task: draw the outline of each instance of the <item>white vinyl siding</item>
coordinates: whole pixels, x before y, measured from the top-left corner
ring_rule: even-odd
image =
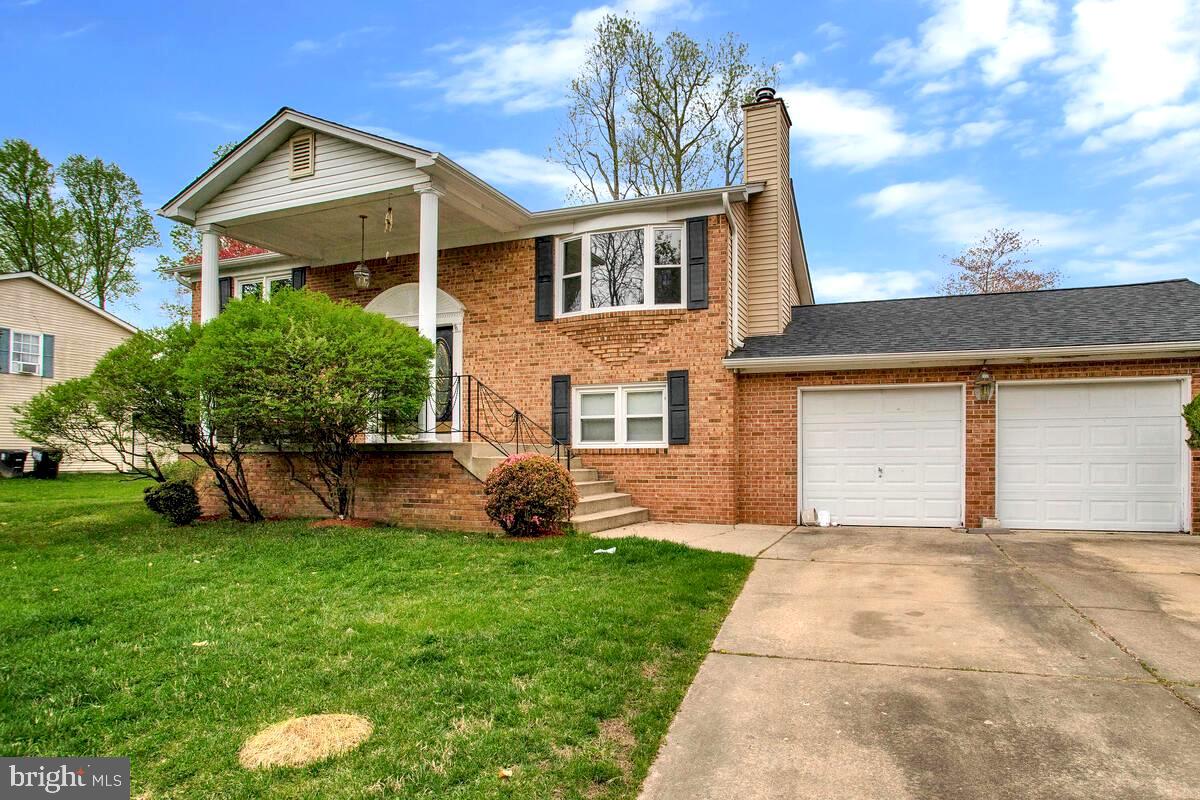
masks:
[[[576,387],[573,393],[574,442],[578,448],[615,447],[666,447],[666,385],[654,383],[642,383],[617,386]]]
[[[414,162],[405,158],[317,132],[315,137],[316,171],[311,177],[296,181],[290,176],[291,142],[285,142],[198,211],[196,224],[212,223],[317,203],[350,198],[377,192],[386,192],[428,181],[428,175],[416,169]]]
[[[1114,381],[1090,383],[1002,384],[997,389],[996,490],[998,519],[1003,526],[1016,528],[1141,531],[1177,531],[1186,528],[1184,494],[1186,479],[1185,433],[1180,411],[1184,395],[1180,380]]]
[[[555,252],[555,316],[651,308],[684,308],[686,280],[686,261],[684,228],[680,223],[591,232],[557,240]]]
[[[927,387],[800,391],[799,401],[800,477],[800,507],[829,511],[833,522],[844,525],[912,526],[950,527],[962,524],[963,492],[963,390],[961,385]]]

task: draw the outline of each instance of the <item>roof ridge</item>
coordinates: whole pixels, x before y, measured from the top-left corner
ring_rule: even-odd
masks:
[[[792,309],[799,309],[831,306],[887,303],[920,300],[946,300],[958,298],[969,298],[1032,294],[1040,294],[1103,289],[1115,289],[1176,283],[1196,283],[1188,278],[1175,278],[1155,281],[1147,281],[1122,284],[1109,284],[1094,286],[1068,287],[1057,287],[1048,289],[1022,290],[954,295],[925,295],[913,297],[887,298],[872,300],[852,300],[824,303],[815,303],[809,306],[793,304]]]

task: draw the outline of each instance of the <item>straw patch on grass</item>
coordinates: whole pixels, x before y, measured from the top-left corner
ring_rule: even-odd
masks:
[[[349,714],[320,714],[290,719],[268,727],[245,742],[239,753],[239,761],[244,768],[251,769],[280,766],[299,766],[322,760],[355,748],[371,735],[374,726],[365,717]]]

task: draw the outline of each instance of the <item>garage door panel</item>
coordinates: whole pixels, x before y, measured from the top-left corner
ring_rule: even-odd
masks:
[[[829,510],[834,521],[843,524],[882,525],[953,525],[961,522],[962,448],[962,388],[957,386],[886,389],[813,391],[801,394],[801,501],[805,507]]]
[[[1153,531],[1179,531],[1184,521],[1183,425],[1179,415],[1181,388],[1177,381],[1132,381],[1119,383],[1002,385],[997,394],[997,513],[1002,524],[1012,527]]]

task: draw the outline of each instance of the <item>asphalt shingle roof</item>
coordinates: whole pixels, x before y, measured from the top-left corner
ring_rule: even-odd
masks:
[[[792,319],[781,335],[749,337],[730,359],[1006,349],[1194,341],[1200,341],[1200,285],[1189,280],[1179,280],[1115,286],[797,306]]]

